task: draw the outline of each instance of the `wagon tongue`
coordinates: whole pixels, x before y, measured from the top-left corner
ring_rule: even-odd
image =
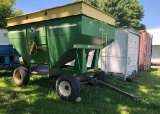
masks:
[[[115,87],[103,82],[104,81],[102,81],[95,79],[95,81],[104,86],[110,89],[123,95],[135,100],[141,100],[140,97],[136,96],[133,95],[126,92]]]

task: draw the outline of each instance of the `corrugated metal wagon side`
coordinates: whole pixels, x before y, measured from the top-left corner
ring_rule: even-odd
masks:
[[[115,37],[115,18],[83,2],[79,2],[49,9],[48,9],[33,13],[7,19],[8,26],[7,26],[9,33],[9,38],[14,47],[15,47],[22,57],[26,67],[20,67],[16,68],[13,74],[15,83],[19,86],[23,85],[27,85],[29,81],[29,72],[32,74],[41,74],[51,76],[58,79],[56,83],[56,89],[59,96],[64,100],[74,100],[79,98],[80,88],[79,81],[85,81],[88,76],[97,77],[101,80],[105,82],[106,80],[106,76],[104,72],[98,69],[98,61],[100,50],[105,47],[109,44],[114,41]],[[87,67],[87,63],[89,51],[95,51],[93,59],[90,67]],[[65,65],[71,61],[75,61],[74,65]]]

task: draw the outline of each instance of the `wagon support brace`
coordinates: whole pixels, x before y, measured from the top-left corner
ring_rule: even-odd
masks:
[[[75,55],[69,55],[71,56],[75,56],[75,62],[74,66],[68,66],[56,68],[52,70],[50,70],[49,75],[49,76],[53,76],[53,74],[57,74],[56,75],[60,74],[64,74],[68,73],[72,74],[74,71],[76,75],[83,74],[87,73],[90,69],[98,70],[98,63],[100,50],[102,47],[103,46],[91,45],[87,45],[75,44],[73,47],[73,48],[75,51]],[[91,67],[88,68],[87,65],[88,56],[90,51],[92,51],[95,50],[93,57],[92,64],[91,62]]]
[[[76,53],[75,68],[76,72],[77,70],[79,74],[85,73],[89,70],[87,70],[87,65],[88,53],[86,53],[87,48],[88,49],[92,49],[90,47],[92,46],[82,45],[76,45],[77,50]],[[98,70],[98,62],[100,50],[100,47],[96,46],[96,50],[95,48],[91,50],[95,50],[93,57],[93,59],[91,65],[91,69]]]

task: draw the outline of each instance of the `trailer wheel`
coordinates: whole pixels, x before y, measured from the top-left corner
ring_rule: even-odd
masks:
[[[80,85],[78,80],[71,75],[64,75],[66,76],[61,76],[57,79],[56,84],[56,90],[59,96],[62,100],[71,101],[75,101],[77,97],[78,98],[80,94]]]
[[[102,71],[96,75],[98,75],[98,80],[99,80],[106,83],[107,77],[107,76],[104,71]]]
[[[27,85],[29,82],[29,75],[28,70],[24,67],[18,67],[14,70],[13,74],[13,78],[16,85],[19,86]]]

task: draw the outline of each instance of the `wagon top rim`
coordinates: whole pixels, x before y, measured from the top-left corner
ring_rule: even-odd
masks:
[[[93,6],[88,4],[88,3],[81,1],[79,2],[77,2],[64,5],[51,8],[38,11],[14,17],[6,18],[7,22],[7,27],[14,26],[18,25],[31,23],[36,22],[48,20],[52,19],[68,17],[69,16],[79,15],[82,14],[103,22],[115,26],[115,17],[111,16],[112,15],[105,13],[107,12],[102,11],[99,9]]]

